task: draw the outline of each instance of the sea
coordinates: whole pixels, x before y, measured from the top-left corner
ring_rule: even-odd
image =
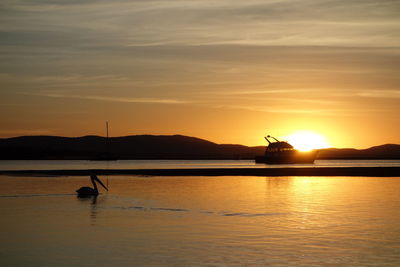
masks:
[[[145,176],[98,176],[110,191],[100,190],[101,194],[94,198],[78,198],[74,191],[80,187],[91,185],[88,177],[78,176],[18,176],[0,175],[0,266],[400,266],[400,177],[313,177],[301,176],[279,177],[226,176],[218,177],[185,176],[171,177]],[[119,161],[107,162],[85,161],[0,161],[0,170],[65,169],[214,168],[270,168],[276,167],[244,161]],[[315,161],[314,167],[389,166],[400,166],[400,160],[382,161],[321,161]],[[295,168],[310,167],[306,164],[285,166]]]
[[[169,169],[192,168],[291,168],[314,167],[400,167],[400,160],[317,160],[312,164],[278,164],[268,165],[270,164],[257,163],[253,160],[127,160],[105,161],[77,160],[0,160],[0,170],[58,170],[81,169]]]

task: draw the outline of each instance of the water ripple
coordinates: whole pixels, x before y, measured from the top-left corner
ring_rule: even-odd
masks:
[[[221,215],[224,216],[234,216],[247,217],[251,217],[268,216],[274,216],[283,215],[286,213],[225,213]]]

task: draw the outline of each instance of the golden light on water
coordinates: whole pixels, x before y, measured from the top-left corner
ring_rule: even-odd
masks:
[[[328,142],[324,136],[318,134],[311,131],[298,131],[294,133],[285,137],[284,138],[296,149],[302,151],[309,151],[313,149],[319,149],[331,147],[330,146]]]

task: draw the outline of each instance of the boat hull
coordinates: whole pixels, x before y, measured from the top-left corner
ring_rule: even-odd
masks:
[[[263,156],[259,156],[255,158],[255,162],[257,163],[276,164],[296,164],[313,163],[317,155],[317,151],[302,152],[295,150],[296,151],[281,152],[277,152],[269,153]]]

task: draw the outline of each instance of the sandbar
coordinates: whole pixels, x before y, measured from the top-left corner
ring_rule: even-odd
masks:
[[[353,176],[376,177],[400,177],[400,167],[310,167],[288,168],[281,168],[276,168],[192,168],[170,169],[79,169],[57,170],[0,170],[0,175],[29,176],[84,176],[94,173],[98,175],[129,175],[152,176]]]

